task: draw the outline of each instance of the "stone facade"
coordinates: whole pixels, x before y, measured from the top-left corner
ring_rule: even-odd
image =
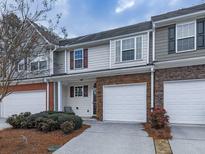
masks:
[[[142,73],[144,74],[140,74],[124,75],[115,76],[105,77],[97,78],[96,82],[96,86],[97,104],[97,117],[99,120],[103,120],[103,86],[105,85],[122,84],[140,83],[142,83],[146,82],[147,84],[147,115],[149,110],[150,112],[151,101],[150,103],[151,88],[151,84],[150,80],[151,78],[150,73]]]
[[[163,107],[163,102],[164,100],[163,95],[164,97],[164,92],[163,85],[164,81],[182,80],[199,79],[205,79],[205,65],[198,65],[196,66],[190,66],[174,68],[170,68],[157,70],[155,72],[155,106],[158,105],[162,105]]]

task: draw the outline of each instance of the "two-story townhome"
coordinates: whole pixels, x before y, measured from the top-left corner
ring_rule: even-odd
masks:
[[[138,24],[89,35],[83,36],[77,38],[60,41],[60,48],[53,53],[54,61],[54,75],[48,80],[54,82],[55,88],[55,97],[54,101],[55,110],[63,111],[65,107],[71,107],[75,113],[83,117],[90,117],[95,116],[102,120],[129,121],[134,121],[145,122],[147,117],[147,108],[150,109],[150,93],[151,89],[150,78],[151,67],[150,62],[152,50],[150,41],[152,26],[151,22],[144,22]]]
[[[155,105],[163,105],[167,111],[170,118],[171,123],[205,124],[205,4],[201,4],[193,7],[182,9],[164,14],[152,17],[154,42],[153,46],[155,67]]]
[[[37,112],[47,110],[64,111],[71,108],[78,115],[84,117],[96,117],[101,120],[124,121],[145,122],[152,107],[157,106],[164,106],[168,113],[171,123],[205,124],[205,4],[195,6],[166,13],[152,17],[150,21],[140,23],[133,25],[79,37],[71,39],[56,41],[58,39],[47,34],[41,28],[36,29],[48,43],[47,56],[39,57],[35,60],[30,62],[30,69],[36,69],[36,76],[34,70],[30,70],[34,76],[23,80],[21,84],[13,88],[15,92],[4,99],[0,109],[2,117],[6,117],[12,114],[26,111]],[[46,70],[47,74],[41,73],[41,65],[44,69],[46,64]],[[19,68],[24,67],[20,64]]]

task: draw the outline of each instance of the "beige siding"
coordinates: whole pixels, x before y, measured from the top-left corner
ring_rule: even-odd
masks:
[[[112,40],[110,45],[111,47],[110,46],[111,54],[111,68],[120,68],[127,67],[136,66],[145,65],[147,64],[148,52],[149,52],[148,49],[149,44],[148,40],[148,36],[146,32],[145,34],[142,34],[143,38],[142,40],[143,42],[143,46],[142,51],[143,49],[142,53],[143,52],[142,60],[136,60],[127,62],[123,62],[117,63],[116,60],[116,48],[115,43],[116,45],[116,40]]]
[[[155,54],[156,61],[162,61],[175,60],[189,58],[205,56],[205,50],[199,50],[187,52],[171,54],[168,54],[168,27],[162,27],[164,28],[160,28],[156,29],[155,42]]]

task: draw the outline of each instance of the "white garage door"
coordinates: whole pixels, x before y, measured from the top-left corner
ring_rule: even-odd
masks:
[[[6,117],[10,116],[14,114],[18,114],[22,112],[28,112],[35,113],[43,111],[47,110],[46,109],[46,92],[44,91],[31,91],[27,92],[16,92],[9,95],[4,99],[2,104],[0,104],[1,106],[1,117]]]
[[[198,80],[189,80],[191,81],[186,81],[166,82],[164,84],[164,104],[169,116],[170,116],[170,122],[173,123],[201,124],[205,124],[205,81]]]
[[[104,86],[103,91],[103,119],[106,120],[116,121],[145,122],[146,120],[146,84],[142,83],[144,84],[121,85],[109,86]]]

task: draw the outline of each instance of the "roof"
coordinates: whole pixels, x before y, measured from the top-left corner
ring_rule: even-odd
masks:
[[[47,28],[41,25],[37,24],[33,22],[32,23],[35,27],[48,42],[54,44],[55,45],[59,45],[59,41],[63,39],[58,36],[58,35],[51,31]]]
[[[202,4],[198,5],[196,5],[191,7],[180,9],[175,11],[167,12],[167,13],[155,16],[152,16],[151,18],[153,22],[165,19],[176,17],[188,14],[193,13],[200,11],[204,11],[205,9],[205,3]]]
[[[134,33],[148,30],[152,29],[152,23],[151,21],[148,21],[144,22],[128,26],[114,29],[97,33],[87,35],[74,38],[63,40],[62,39],[59,43],[60,46],[68,45],[72,45],[82,43],[93,41],[101,40],[123,35]]]

